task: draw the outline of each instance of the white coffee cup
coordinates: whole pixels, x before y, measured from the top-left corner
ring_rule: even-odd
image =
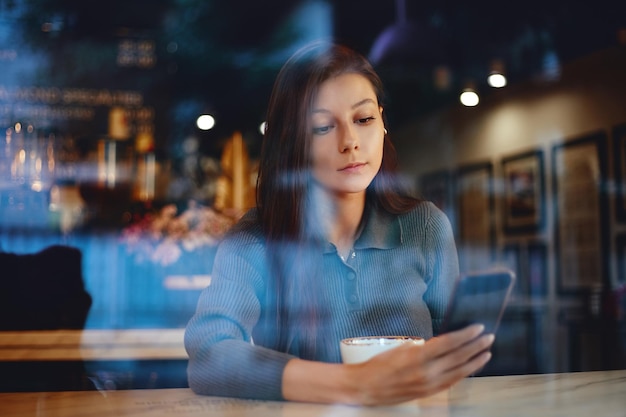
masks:
[[[364,362],[370,359],[374,356],[386,351],[397,347],[405,343],[411,343],[422,346],[425,342],[423,338],[410,336],[368,336],[366,337],[358,337],[343,339],[340,343],[340,351],[343,363],[350,364]]]

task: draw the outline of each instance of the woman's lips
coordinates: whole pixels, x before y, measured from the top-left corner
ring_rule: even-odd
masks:
[[[359,169],[367,164],[363,163],[359,163],[361,162],[357,163],[352,163],[347,165],[340,169],[339,170],[339,171],[344,172],[355,172],[359,170]]]

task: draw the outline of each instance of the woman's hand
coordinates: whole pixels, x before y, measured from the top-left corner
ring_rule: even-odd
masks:
[[[494,340],[494,335],[482,335],[483,325],[473,325],[464,329],[432,338],[422,345],[405,344],[376,356],[366,362],[357,364],[330,364],[293,359],[286,366],[283,375],[283,397],[288,400],[329,403],[345,403],[361,405],[382,405],[395,404],[434,394],[449,387],[483,367],[492,356],[488,351]]]
[[[464,329],[432,338],[423,345],[406,344],[378,355],[364,363],[348,365],[349,380],[355,381],[355,403],[365,405],[380,405],[397,403],[434,394],[453,385],[457,382],[480,369],[489,361],[491,355],[488,350],[494,341],[494,336],[490,334],[479,336],[483,330],[483,325],[473,325]]]

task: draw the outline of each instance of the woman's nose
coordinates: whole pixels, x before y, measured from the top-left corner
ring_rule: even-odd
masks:
[[[355,150],[359,148],[359,142],[358,137],[352,126],[347,126],[340,130],[339,146],[339,150],[341,153],[346,152],[351,150]]]

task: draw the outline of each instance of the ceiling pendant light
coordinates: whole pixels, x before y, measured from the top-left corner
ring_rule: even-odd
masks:
[[[474,87],[473,83],[468,83],[461,93],[459,98],[461,103],[465,106],[469,107],[473,107],[479,104],[480,99]]]
[[[504,63],[500,60],[494,60],[491,64],[491,70],[487,80],[488,84],[492,87],[497,88],[501,88],[507,85],[507,81],[504,70]]]

